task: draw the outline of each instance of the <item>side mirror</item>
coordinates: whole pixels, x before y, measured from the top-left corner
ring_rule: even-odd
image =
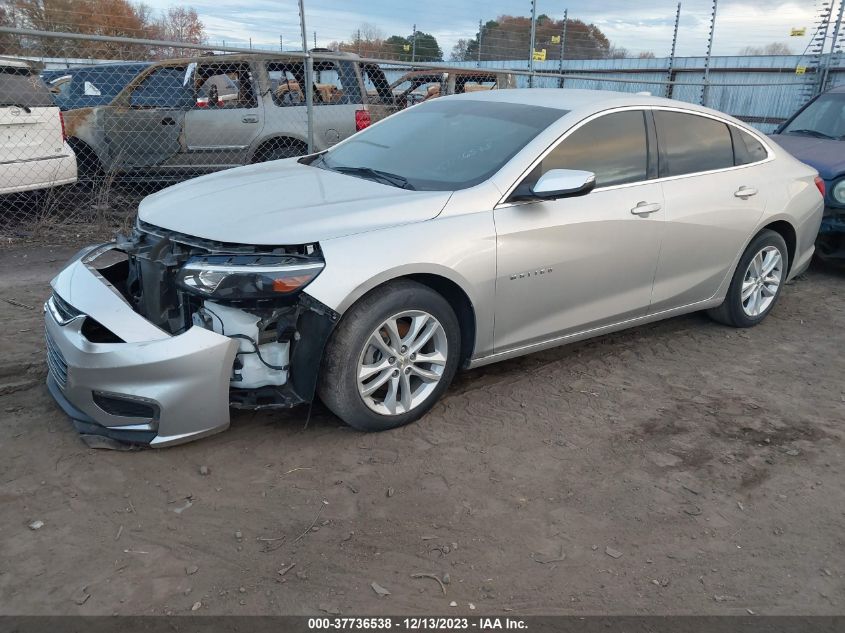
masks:
[[[542,175],[531,189],[531,193],[534,198],[546,200],[551,200],[566,197],[572,197],[586,195],[596,187],[595,173],[580,170],[560,169],[551,169]]]

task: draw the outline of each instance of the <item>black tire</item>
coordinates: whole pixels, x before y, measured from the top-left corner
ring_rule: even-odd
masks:
[[[442,296],[426,286],[409,280],[399,280],[382,286],[367,294],[348,310],[326,345],[317,393],[326,406],[347,424],[362,431],[382,431],[402,426],[415,421],[427,413],[448,387],[458,367],[461,347],[459,323],[451,306]],[[358,363],[371,333],[390,317],[406,310],[422,310],[435,317],[441,324],[446,336],[448,351],[442,376],[434,389],[424,401],[409,411],[394,415],[380,414],[368,407],[359,393],[357,378]]]
[[[99,177],[103,174],[102,166],[96,153],[89,145],[81,141],[72,139],[68,142],[76,155],[77,163],[77,171],[78,181],[82,183],[89,183]]]
[[[708,310],[707,314],[717,322],[737,328],[745,328],[757,325],[769,314],[776,304],[784,287],[789,268],[789,257],[786,244],[781,235],[774,231],[764,228],[750,243],[740,259],[735,271],[724,302],[718,307]],[[741,296],[744,277],[751,261],[766,246],[771,246],[778,249],[782,259],[782,267],[781,280],[773,300],[764,311],[754,316],[749,316],[744,310]]]

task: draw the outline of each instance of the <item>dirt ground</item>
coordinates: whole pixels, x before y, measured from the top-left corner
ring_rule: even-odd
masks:
[[[76,248],[5,245],[0,256],[0,526],[0,614],[190,614],[238,614],[472,614],[601,614],[785,614],[836,614],[845,608],[845,487],[843,483],[843,421],[845,417],[845,273],[816,268],[786,289],[779,305],[762,326],[746,331],[729,330],[695,314],[460,374],[442,402],[420,423],[382,434],[361,434],[345,427],[318,404],[306,429],[304,408],[288,413],[234,413],[230,431],[186,446],[129,453],[87,449],[44,388],[41,308],[50,280]],[[448,574],[444,595],[437,581],[415,573]],[[391,592],[380,598],[372,582]]]

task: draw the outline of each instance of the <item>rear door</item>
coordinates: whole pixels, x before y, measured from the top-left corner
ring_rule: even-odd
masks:
[[[660,153],[660,170],[666,206],[666,227],[655,279],[651,312],[658,312],[706,300],[715,294],[766,208],[766,172],[754,164],[766,159],[766,149],[751,135],[736,128],[736,151],[730,125],[718,119],[695,113],[655,109],[654,116]]]
[[[10,66],[0,66],[0,164],[31,161],[59,156],[63,154],[63,140],[58,107],[54,104],[52,96],[43,81],[26,67]]]
[[[188,83],[190,74],[186,65],[156,67],[132,88],[128,96],[128,107],[121,105],[111,105],[103,108],[101,112],[110,169],[129,170],[178,163],[181,150],[180,137],[184,127],[186,114],[194,104],[193,92]]]

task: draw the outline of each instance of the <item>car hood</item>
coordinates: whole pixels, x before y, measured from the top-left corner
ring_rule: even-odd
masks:
[[[772,135],[772,139],[796,158],[816,169],[824,180],[830,180],[837,177],[845,172],[845,141],[822,139],[799,135],[791,134],[787,135]]]
[[[304,244],[404,224],[424,221],[438,216],[452,192],[407,190],[302,164],[294,158],[227,170],[190,180],[168,188],[145,198],[139,206],[139,220],[156,226],[200,238],[231,243],[263,245],[281,245]]]

